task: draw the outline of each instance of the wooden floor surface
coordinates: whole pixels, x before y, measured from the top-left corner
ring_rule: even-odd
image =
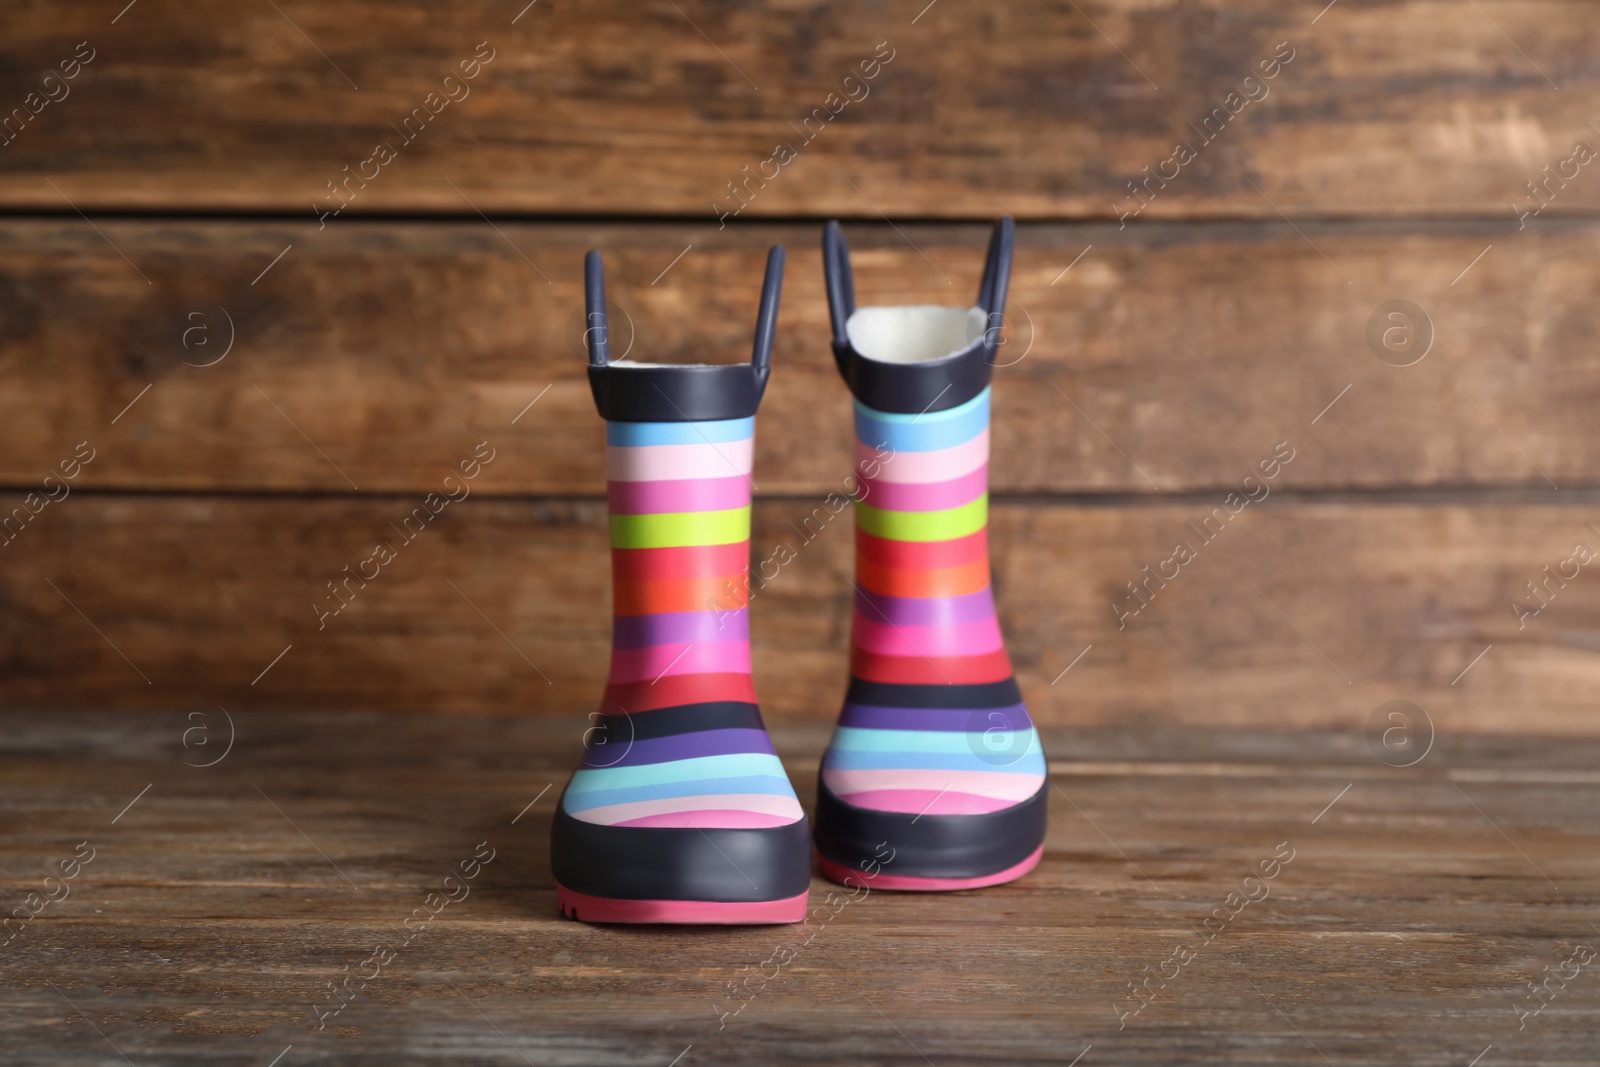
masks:
[[[1600,741],[1441,734],[1413,767],[1378,735],[1105,728],[1049,732],[1054,790],[1044,863],[1022,882],[986,891],[929,897],[870,891],[849,902],[815,880],[813,926],[722,929],[597,928],[559,918],[547,860],[549,814],[579,747],[584,720],[384,715],[154,713],[6,713],[0,720],[0,880],[14,918],[0,953],[0,1060],[7,1064],[567,1064],[987,1063],[1122,1064],[1594,1064],[1600,1030]],[[827,727],[779,726],[778,745],[806,803]]]

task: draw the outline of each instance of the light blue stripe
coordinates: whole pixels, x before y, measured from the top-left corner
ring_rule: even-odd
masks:
[[[870,407],[857,400],[855,404],[856,411],[867,415],[876,420],[889,424],[927,424],[961,418],[975,408],[983,407],[986,411],[991,390],[987,385],[980,393],[967,402],[948,409],[917,414],[884,412]]]
[[[696,422],[607,422],[607,445],[618,446],[637,446],[679,444],[721,443],[744,440],[754,436],[754,416],[736,419]]]
[[[977,752],[1010,756],[1043,751],[1032,726],[1023,731],[1004,730],[963,732],[953,731],[880,729],[853,727],[839,727],[833,737],[832,748],[837,751],[959,754]]]
[[[977,397],[952,409],[918,415],[879,412],[867,407],[859,401],[855,402],[855,430],[859,440],[898,452],[926,452],[958,446],[979,435],[990,423],[990,390],[987,386]]]
[[[657,786],[649,785],[578,792],[569,788],[564,800],[567,811],[575,813],[613,804],[684,797],[752,794],[779,796],[794,796],[787,777],[760,776],[726,777],[662,783]],[[579,776],[596,772],[580,770]]]
[[[1013,763],[1011,753],[991,752],[982,756],[970,750],[959,753],[844,751],[835,748],[829,750],[824,761],[824,769],[834,770],[920,769],[924,770],[991,771],[1005,773],[1043,774],[1046,767],[1041,753],[1035,749],[1018,756]],[[982,752],[982,741],[975,738],[975,743]]]
[[[734,776],[771,775],[787,780],[781,761],[776,755],[760,753],[734,753],[678,760],[665,763],[618,767],[583,769],[576,774],[567,793],[585,793],[596,790],[642,786]]]

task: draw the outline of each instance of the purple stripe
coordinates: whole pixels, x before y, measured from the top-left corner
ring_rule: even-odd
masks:
[[[961,596],[918,598],[888,596],[857,589],[856,610],[865,621],[882,624],[886,621],[897,626],[911,626],[918,625],[939,626],[982,621],[993,618],[995,613],[991,589],[987,588],[978,592]]]
[[[619,649],[635,649],[674,644],[702,644],[749,640],[748,608],[740,610],[669,613],[635,616],[615,616],[613,620],[613,647]]]
[[[591,768],[622,767],[656,764],[685,759],[732,754],[776,754],[766,730],[735,728],[695,732],[628,742],[614,735],[608,743],[586,749],[583,766]],[[618,748],[624,749],[619,756]]]
[[[866,729],[920,730],[981,733],[991,728],[1007,730],[1024,730],[1033,725],[1025,704],[986,709],[962,709],[886,707],[846,703],[838,725]]]
[[[888,510],[917,512],[943,510],[966,504],[982,495],[987,490],[987,464],[967,474],[946,481],[917,483],[897,482],[866,478],[862,479],[863,495],[861,499],[876,507]]]
[[[609,510],[613,514],[653,514],[713,511],[741,508],[751,504],[750,483],[744,476],[735,475],[727,477],[633,481],[608,481]]]

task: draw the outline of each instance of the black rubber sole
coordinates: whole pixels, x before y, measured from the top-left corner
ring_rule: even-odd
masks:
[[[811,877],[810,824],[806,818],[785,826],[765,828],[710,828],[614,827],[576,820],[558,803],[551,831],[551,866],[557,882],[568,890],[594,897],[626,900],[740,902],[785,900],[807,892]]]
[[[1030,798],[1013,807],[996,812],[973,815],[919,815],[863,809],[837,798],[818,777],[815,842],[820,855],[837,866],[854,870],[879,869],[885,874],[902,877],[957,880],[980,879],[1011,869],[1029,859],[1043,844],[1047,823],[1049,780]]]

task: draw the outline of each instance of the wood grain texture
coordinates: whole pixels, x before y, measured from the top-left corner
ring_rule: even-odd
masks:
[[[997,502],[990,516],[995,588],[1009,648],[1036,718],[1050,725],[1114,724],[1141,729],[1159,723],[1362,730],[1382,703],[1399,698],[1421,705],[1437,731],[1594,735],[1595,600],[1591,565],[1564,586],[1554,577],[1580,541],[1600,550],[1598,500],[1407,504],[1377,499],[1323,501],[1273,496],[1227,520],[1223,498],[1196,497],[1160,504],[1109,507]],[[396,530],[421,499],[235,498],[79,494],[49,505],[0,553],[0,656],[6,706],[381,709],[567,716],[592,710],[603,686],[609,650],[610,596],[603,504],[469,499],[449,506],[409,544]],[[832,721],[846,680],[853,519],[818,500],[757,504],[752,554],[758,572],[773,575],[753,602],[755,677],[768,714],[778,720]],[[341,585],[381,539],[398,553],[368,584]],[[1178,576],[1149,586],[1141,609],[1125,584],[1148,579],[1144,566]],[[1520,618],[1513,604],[1540,605],[1525,583],[1541,582],[1546,608]],[[1181,541],[1196,555],[1188,565],[1166,564]]]
[[[188,210],[279,210],[307,214],[385,141],[398,155],[355,192],[348,210],[664,214],[716,218],[714,204],[735,205],[726,183],[777,175],[749,192],[746,216],[855,216],[1112,218],[1123,208],[1128,183],[1191,141],[1199,156],[1153,199],[1144,217],[1323,215],[1485,214],[1508,219],[1525,186],[1593,137],[1586,94],[1600,78],[1600,25],[1582,0],[1538,2],[1405,0],[1380,5],[1152,0],[994,5],[946,0],[927,11],[922,4],[592,4],[547,0],[535,6],[454,0],[417,9],[350,1],[261,5],[145,0],[119,17],[114,1],[67,16],[44,4],[11,12],[0,58],[0,105],[19,108],[81,39],[97,51],[58,103],[44,104],[4,149],[0,202],[12,208]],[[399,126],[483,41],[495,58],[408,142]],[[1242,104],[1245,79],[1283,43],[1294,55],[1256,103]],[[1551,213],[1600,207],[1600,182],[1582,176],[1559,191]],[[883,44],[894,59],[863,86],[843,82]],[[1196,131],[1215,108],[1241,109],[1209,144]],[[819,109],[835,116],[805,140],[803,122]],[[768,163],[780,143],[798,152],[786,166]]]
[[[1519,1030],[1513,1006],[1578,944],[1596,945],[1592,906],[1600,887],[1595,741],[1445,737],[1426,761],[1404,772],[1378,765],[1353,735],[1168,729],[1048,732],[1055,782],[1044,861],[1033,875],[1003,888],[964,894],[871,894],[845,905],[816,879],[812,928],[640,929],[590,927],[558,918],[547,861],[549,814],[577,749],[583,721],[383,715],[237,714],[234,749],[220,762],[183,741],[192,719],[166,714],[9,714],[0,720],[0,806],[11,829],[0,843],[0,889],[18,903],[81,841],[96,849],[63,899],[46,907],[0,955],[0,1039],[14,1062],[121,1062],[261,1066],[289,1048],[282,1063],[656,1064],[737,1063],[1054,1063],[1128,1064],[1467,1063],[1491,1044],[1503,1062],[1584,1063],[1600,1033],[1600,988],[1587,967]],[[496,851],[463,898],[447,906],[407,945],[401,924],[480,841]],[[1294,854],[1256,901],[1207,941],[1202,924],[1281,843]],[[319,1033],[311,1005],[328,1005],[328,985],[358,971],[376,944],[398,949],[393,962]],[[778,747],[807,804],[823,729],[779,729]],[[1195,959],[1135,1017],[1127,985],[1160,968],[1180,944],[1195,948]],[[782,947],[797,953],[784,971],[762,966]]]
[[[0,223],[0,421],[7,429],[0,484],[30,487],[82,440],[99,450],[80,485],[127,489],[427,492],[486,438],[503,456],[478,484],[484,494],[597,495],[604,491],[600,428],[583,372],[580,261],[588,246],[607,250],[618,347],[649,361],[732,361],[748,357],[765,245],[782,241],[791,251],[770,387],[757,432],[757,492],[814,494],[838,487],[851,469],[849,397],[832,366],[815,226],[780,226],[705,236],[684,225],[631,226],[339,223],[319,233],[313,225],[102,220],[105,239],[82,220]],[[1302,224],[1303,236],[1282,223],[1138,227],[1024,226],[1013,277],[1010,334],[996,370],[992,486],[997,493],[1157,493],[1231,486],[1281,440],[1306,443],[1281,484],[1302,489],[1597,485],[1600,456],[1590,413],[1600,401],[1600,364],[1591,345],[1600,262],[1596,226],[1535,226],[1520,234],[1467,224]],[[861,302],[966,302],[975,294],[986,232],[980,227],[851,227]],[[1368,348],[1367,329],[1381,305],[1400,298],[1420,304],[1434,340],[1415,367],[1389,366]]]

